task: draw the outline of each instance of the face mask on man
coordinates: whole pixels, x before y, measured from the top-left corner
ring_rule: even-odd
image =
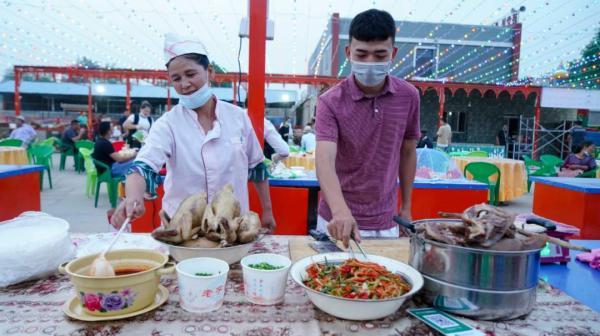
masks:
[[[357,80],[363,85],[369,87],[377,86],[383,82],[390,71],[391,61],[381,62],[363,62],[355,61],[351,60],[351,68],[352,72]]]
[[[190,109],[195,109],[205,105],[212,96],[212,91],[207,80],[205,84],[200,88],[194,92],[188,95],[178,94],[179,98],[179,103],[186,107]]]

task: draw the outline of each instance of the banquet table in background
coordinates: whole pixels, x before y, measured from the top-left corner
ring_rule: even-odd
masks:
[[[580,237],[584,239],[600,239],[600,180],[593,178],[542,177],[532,177],[531,179],[535,184],[533,194],[533,212],[541,216],[560,222],[575,226],[581,230]]]
[[[5,146],[0,146],[0,164],[9,165],[25,165],[29,163],[27,155],[26,149],[22,147]]]
[[[17,216],[26,211],[39,211],[41,208],[40,183],[40,173],[45,167],[38,165],[0,165],[0,221],[8,220]]]
[[[164,276],[161,282],[170,292],[167,303],[153,311],[129,319],[90,323],[82,322],[68,318],[62,313],[62,304],[76,293],[66,275],[54,274],[42,280],[28,282],[0,289],[0,334],[29,335],[228,335],[365,335],[430,335],[433,331],[406,313],[407,308],[424,306],[419,297],[409,300],[394,314],[379,320],[359,322],[338,319],[319,310],[312,305],[302,288],[289,279],[284,303],[272,306],[258,306],[250,303],[244,298],[242,271],[239,264],[234,264],[231,269],[226,289],[225,302],[219,310],[202,314],[189,313],[180,308],[176,275]],[[502,336],[565,335],[592,335],[600,329],[600,314],[545,282],[540,282],[537,292],[537,303],[533,312],[524,318],[497,323],[457,318],[489,335]],[[252,253],[271,252],[289,256],[289,237],[269,236],[253,246]],[[72,236],[79,250],[92,250],[85,245],[94,245],[97,252],[102,248],[98,241],[108,244],[113,235],[103,234],[83,235],[77,234]],[[133,243],[139,246],[141,241],[134,239]]]
[[[299,153],[290,153],[289,157],[284,161],[287,167],[302,167],[308,170],[315,170],[315,154]]]
[[[499,168],[501,173],[501,177],[499,195],[499,201],[503,202],[515,199],[527,193],[527,175],[525,166],[523,161],[510,159],[498,158],[466,157],[452,157],[462,173],[466,165],[472,162],[485,162],[493,164]]]
[[[453,143],[448,147],[448,152],[464,152],[483,151],[487,153],[489,157],[497,157],[499,158],[506,157],[506,151],[505,146],[497,146],[490,144],[482,144],[460,143]]]

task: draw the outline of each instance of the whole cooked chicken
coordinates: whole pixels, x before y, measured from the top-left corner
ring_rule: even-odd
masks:
[[[165,212],[161,210],[160,215],[162,222],[162,226],[153,231],[152,236],[156,239],[167,243],[176,244],[190,248],[213,248],[230,246],[238,243],[245,244],[256,240],[260,230],[261,224],[259,216],[253,212],[249,212],[243,215],[240,214],[241,210],[240,203],[235,197],[232,186],[227,183],[215,196],[208,205],[206,193],[202,193],[188,197],[180,205],[172,218],[169,218]]]
[[[253,241],[259,233],[261,226],[260,217],[254,212],[250,211],[237,219],[238,224],[238,232],[237,230],[238,241],[241,243],[247,243]]]
[[[174,243],[181,243],[190,240],[199,233],[207,204],[207,194],[203,192],[187,197],[180,205],[171,219],[162,209],[159,213],[162,223],[161,227],[157,228],[152,232],[152,236],[156,239],[167,242]]]
[[[233,192],[233,188],[231,184],[227,184],[215,195],[210,204],[206,209],[202,220],[201,229],[207,239],[218,242],[223,246],[227,246],[236,242],[237,238],[238,222],[234,219],[240,216],[240,204]]]

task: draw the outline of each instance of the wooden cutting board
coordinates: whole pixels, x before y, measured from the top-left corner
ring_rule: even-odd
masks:
[[[400,238],[398,239],[363,239],[361,245],[366,253],[376,255],[384,256],[393,259],[408,263],[410,247],[410,242],[409,238]],[[292,262],[294,262],[305,257],[318,254],[319,253],[310,247],[310,243],[315,241],[312,237],[308,236],[290,238],[289,246]],[[361,253],[354,245],[353,249],[355,253]],[[338,242],[338,247],[344,250],[340,241]]]

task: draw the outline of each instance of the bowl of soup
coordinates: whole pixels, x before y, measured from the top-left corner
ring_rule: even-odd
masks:
[[[111,277],[90,276],[90,269],[93,262],[99,254],[90,255],[78,258],[60,266],[58,271],[68,275],[75,288],[76,293],[85,313],[96,316],[113,316],[131,313],[145,308],[153,303],[158,289],[161,275],[174,272],[175,265],[169,261],[167,256],[157,251],[144,249],[122,249],[112,251],[107,254],[106,258],[114,268],[116,275]]]

